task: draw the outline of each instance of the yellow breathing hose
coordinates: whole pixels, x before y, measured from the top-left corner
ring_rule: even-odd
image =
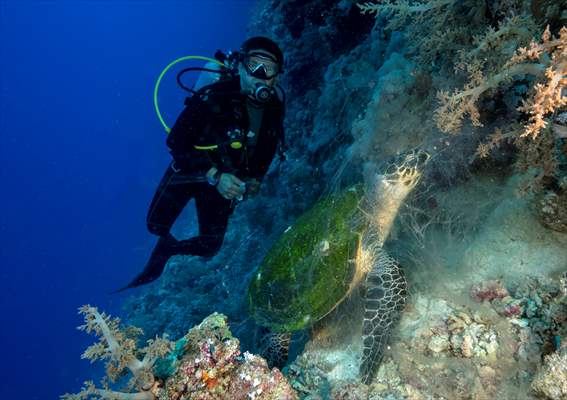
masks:
[[[154,90],[154,106],[158,117],[166,132],[169,133],[171,129],[165,122],[162,116],[159,108],[158,99],[158,95],[159,87],[161,83],[163,77],[170,68],[174,65],[182,61],[192,59],[196,59],[208,61],[216,63],[224,67],[225,65],[221,62],[215,59],[207,57],[201,56],[185,56],[177,59],[168,64],[162,71],[159,76],[155,85]]]

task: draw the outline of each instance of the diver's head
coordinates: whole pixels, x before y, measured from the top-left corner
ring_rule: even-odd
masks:
[[[241,47],[238,68],[241,86],[241,90],[255,100],[262,102],[270,101],[275,94],[275,86],[282,71],[283,64],[284,60],[282,51],[276,43],[265,37],[254,37],[245,41]]]

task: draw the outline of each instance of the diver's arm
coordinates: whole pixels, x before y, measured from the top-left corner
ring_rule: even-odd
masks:
[[[212,167],[206,174],[207,181],[215,186],[220,195],[229,200],[238,197],[243,196],[247,188],[247,184],[234,175],[230,173],[220,173],[216,167]],[[216,174],[219,177],[215,177]]]
[[[198,142],[197,137],[202,134],[207,124],[207,118],[210,118],[206,104],[197,96],[193,96],[187,103],[186,107],[181,113],[171,130],[167,138],[167,145],[175,162],[175,167],[179,169],[184,173],[204,176],[214,165],[209,156],[207,151],[197,150],[194,146]]]
[[[255,168],[252,172],[249,177],[250,178],[257,181],[259,186],[269,169],[278,150],[278,147],[280,143],[280,139],[278,139],[284,135],[283,125],[279,125],[277,128],[277,132],[274,137],[269,143],[265,143],[263,148],[261,152],[262,156]]]

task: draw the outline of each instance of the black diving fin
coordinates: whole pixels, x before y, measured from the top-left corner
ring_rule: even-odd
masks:
[[[177,241],[171,234],[166,235],[168,236],[160,237],[147,263],[142,272],[137,275],[130,283],[123,287],[110,293],[111,294],[119,293],[128,289],[133,288],[150,283],[160,277],[169,258],[174,254],[173,249]]]

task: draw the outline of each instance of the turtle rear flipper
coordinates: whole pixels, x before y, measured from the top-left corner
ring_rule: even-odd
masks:
[[[282,369],[286,364],[288,359],[290,342],[291,340],[291,332],[287,333],[278,333],[271,331],[267,328],[262,327],[260,333],[260,345],[259,354],[267,361],[270,368],[276,367]]]
[[[403,271],[395,260],[387,255],[385,251],[381,250],[372,269],[368,274],[366,280],[366,293],[364,303],[365,311],[364,315],[362,336],[363,344],[363,350],[360,371],[361,380],[366,384],[370,383],[383,356],[392,329],[397,325],[406,302],[407,294],[407,283]]]

